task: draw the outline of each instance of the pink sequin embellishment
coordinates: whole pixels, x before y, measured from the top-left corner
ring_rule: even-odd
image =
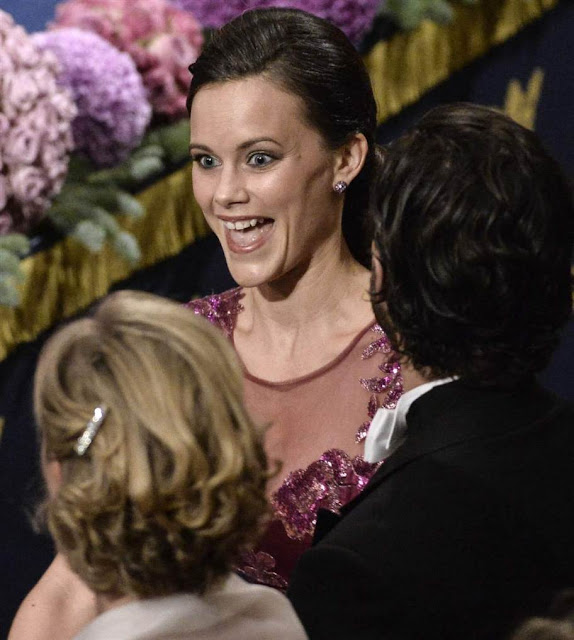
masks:
[[[384,375],[380,377],[362,378],[359,381],[363,388],[371,394],[367,409],[368,420],[362,423],[355,436],[355,441],[358,445],[365,440],[372,420],[377,410],[380,406],[390,409],[396,408],[396,404],[403,392],[403,382],[400,364],[392,355],[390,359],[381,364],[379,368]],[[362,359],[368,359],[378,353],[388,354],[392,353],[391,345],[383,329],[377,323],[371,330],[380,336],[367,346],[363,352]],[[386,391],[386,396],[381,402],[377,396]]]
[[[362,360],[367,359],[380,352],[387,354],[391,353],[391,345],[384,331],[380,325],[376,324],[370,329],[381,336],[380,337],[368,345],[364,350],[362,356]]]
[[[241,288],[239,287],[221,294],[217,294],[199,299],[190,301],[186,306],[196,314],[207,318],[213,325],[220,327],[228,338],[232,336],[235,326],[238,314],[244,309],[240,302],[239,302],[244,295]]]
[[[378,465],[369,463],[359,456],[352,459],[343,450],[331,449],[323,454],[318,460],[312,463],[305,469],[299,469],[289,474],[281,486],[271,497],[271,502],[277,517],[281,520],[289,537],[298,541],[307,535],[312,535],[315,527],[318,509],[323,508],[335,512],[360,493],[376,470]]]
[[[275,559],[267,553],[260,551],[258,552],[249,552],[242,555],[239,566],[235,569],[237,573],[249,581],[254,583],[261,584],[272,587],[285,592],[288,585],[287,581],[274,570],[276,563]]]

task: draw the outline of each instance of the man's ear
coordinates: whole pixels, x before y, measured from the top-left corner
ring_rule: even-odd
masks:
[[[365,137],[362,133],[356,133],[351,136],[348,141],[338,149],[336,153],[334,179],[334,183],[342,181],[348,185],[359,173],[363,167],[368,153],[368,143]]]

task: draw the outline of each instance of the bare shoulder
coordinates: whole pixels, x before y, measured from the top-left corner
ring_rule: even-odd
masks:
[[[69,640],[96,615],[96,597],[70,568],[62,556],[57,556],[41,579],[23,601],[13,622],[8,640],[51,640],[56,637],[60,640]]]

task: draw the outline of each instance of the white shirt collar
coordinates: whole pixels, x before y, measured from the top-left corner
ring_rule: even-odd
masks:
[[[365,460],[372,463],[379,462],[389,457],[405,440],[407,427],[406,416],[413,402],[436,386],[451,382],[456,378],[449,377],[435,380],[418,386],[403,394],[400,398],[395,409],[379,408],[372,419],[365,442],[365,449],[364,456]]]

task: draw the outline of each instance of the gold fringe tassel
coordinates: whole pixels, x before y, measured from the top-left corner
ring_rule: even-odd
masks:
[[[454,20],[446,26],[426,21],[415,31],[399,33],[390,40],[379,42],[364,59],[370,75],[378,107],[378,122],[383,122],[420,99],[422,95],[449,77],[455,72],[486,53],[495,46],[507,40],[524,27],[558,5],[559,0],[482,0],[479,6],[456,5]]]

